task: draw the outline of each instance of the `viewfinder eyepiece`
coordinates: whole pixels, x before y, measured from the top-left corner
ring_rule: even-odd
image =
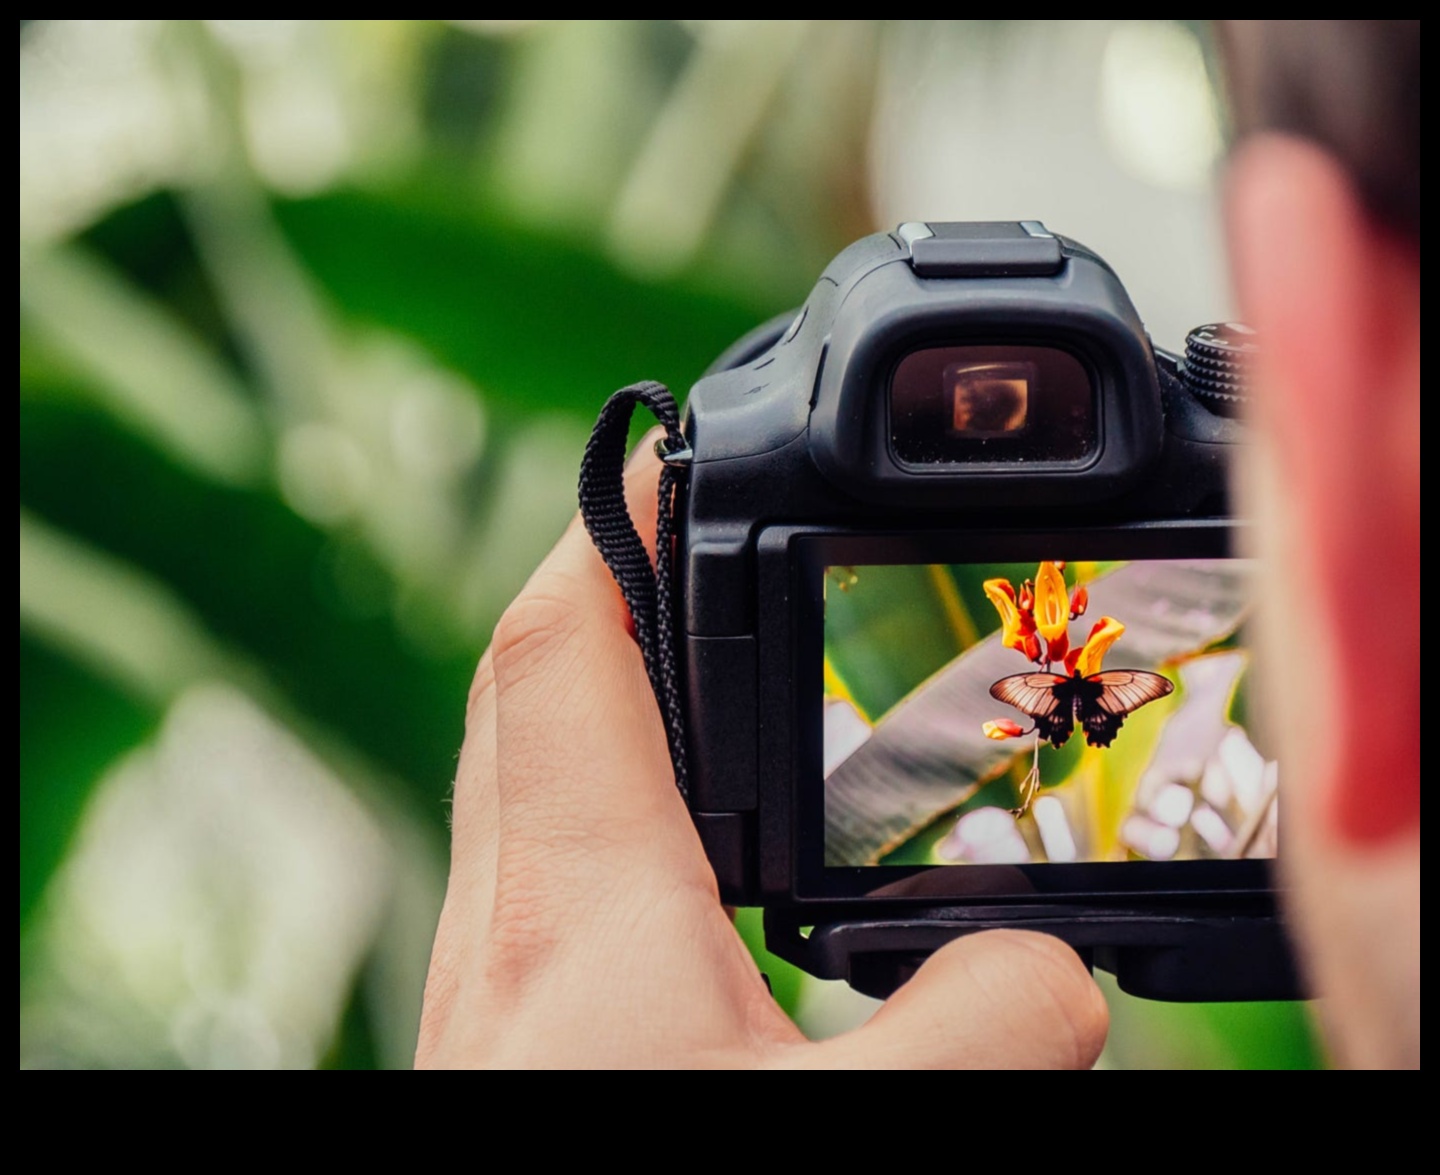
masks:
[[[1084,366],[1073,355],[1053,347],[984,345],[926,348],[907,355],[896,368],[890,387],[891,446],[896,459],[907,466],[987,462],[1076,462],[1092,454],[1098,442],[1094,389]]]
[[[956,363],[947,366],[944,373],[945,393],[953,408],[951,432],[977,438],[1009,436],[1024,430],[1029,424],[1029,391],[1038,376],[1032,363],[991,364]]]

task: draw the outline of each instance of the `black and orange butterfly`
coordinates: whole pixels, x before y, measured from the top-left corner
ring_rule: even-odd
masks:
[[[1150,671],[1116,669],[1082,677],[1077,670],[1071,677],[1047,672],[1033,672],[1006,677],[992,684],[989,694],[1034,718],[1039,735],[1058,749],[1069,739],[1075,720],[1080,723],[1090,746],[1107,747],[1112,743],[1125,717],[1145,704],[1170,694],[1175,687],[1170,680]]]

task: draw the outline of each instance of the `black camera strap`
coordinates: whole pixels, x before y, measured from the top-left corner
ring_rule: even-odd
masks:
[[[672,521],[674,492],[688,457],[688,446],[680,430],[678,406],[669,388],[655,381],[642,381],[615,392],[603,407],[586,447],[579,478],[579,506],[587,530],[617,582],[630,611],[650,682],[663,718],[677,786],[684,796],[688,791],[683,714],[680,700],[674,631]],[[630,421],[637,404],[645,406],[663,426],[667,436],[655,446],[664,463],[659,483],[654,567],[630,516],[624,494],[623,476]]]

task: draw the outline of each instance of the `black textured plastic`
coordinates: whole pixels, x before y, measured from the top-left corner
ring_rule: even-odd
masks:
[[[1246,406],[1253,361],[1259,352],[1255,331],[1238,323],[1217,323],[1194,328],[1187,337],[1185,355],[1180,366],[1180,375],[1188,390],[1212,411],[1223,416],[1238,416]]]

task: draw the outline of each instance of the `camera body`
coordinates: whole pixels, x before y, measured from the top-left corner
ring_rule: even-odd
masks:
[[[1124,988],[1165,999],[1291,998],[1299,991],[1274,899],[1265,835],[1274,837],[1274,763],[1245,776],[1252,807],[1243,811],[1214,781],[1231,741],[1247,582],[1234,559],[1243,523],[1232,518],[1226,476],[1244,424],[1210,408],[1186,386],[1186,360],[1155,350],[1116,273],[1094,253],[1035,222],[905,225],[861,240],[833,260],[802,307],[731,346],[689,393],[683,430],[690,446],[686,475],[676,489],[676,557],[689,803],[724,901],[766,909],[767,942],[776,954],[865,991],[886,994],[931,952],[961,934],[998,925],[1051,931],[1115,974]],[[1138,681],[1180,681],[1177,698],[1136,701],[1084,655],[1061,673],[1067,637],[1053,615],[1048,644],[1023,633],[1043,585],[998,573],[1024,565],[1064,589],[1126,606]],[[1203,690],[1184,676],[1237,654],[1219,719],[1190,756],[1173,746],[1182,726],[1200,728]],[[1031,745],[1002,746],[981,733],[981,711],[1037,723]],[[932,637],[916,617],[945,614],[953,621],[954,646]],[[1131,725],[1098,745],[1097,704]],[[1092,827],[1080,809],[1106,797],[1116,811]],[[993,827],[993,841],[956,839],[960,828]],[[1045,743],[1060,726],[1080,731],[1068,748]],[[1203,618],[1178,634],[1160,614]],[[1057,849],[1052,825],[1068,820],[1069,849]],[[907,597],[913,583],[934,583],[935,599]],[[1231,824],[1192,825],[1202,808]],[[1032,611],[1006,614],[999,592]],[[1038,697],[1003,680],[1037,682]],[[1074,700],[1082,681],[1099,702]]]

